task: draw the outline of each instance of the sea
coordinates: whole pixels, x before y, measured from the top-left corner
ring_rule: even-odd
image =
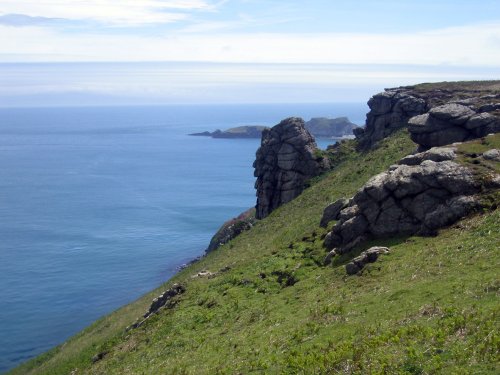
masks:
[[[364,103],[323,103],[316,104],[180,105],[120,107],[0,108],[0,290],[0,374],[58,345],[100,317],[134,300],[168,280],[182,265],[203,254],[212,236],[224,222],[255,205],[253,163],[260,139],[216,139],[187,135],[191,133],[247,125],[273,125],[289,115],[306,118],[347,116],[355,123],[363,125],[367,108]],[[319,139],[318,146],[325,148],[333,140]]]

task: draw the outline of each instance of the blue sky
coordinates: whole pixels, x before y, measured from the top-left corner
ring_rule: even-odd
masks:
[[[135,101],[160,103],[164,102],[295,101],[301,98],[293,88],[306,93],[304,101],[355,101],[384,87],[428,81],[500,78],[500,0],[397,0],[353,0],[349,1],[323,0],[84,0],[1,0],[0,5],[0,99],[4,105],[34,105],[62,99],[87,97],[101,103]],[[58,63],[50,68],[46,63]]]

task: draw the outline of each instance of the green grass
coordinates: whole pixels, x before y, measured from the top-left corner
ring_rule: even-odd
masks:
[[[360,276],[346,277],[344,265],[348,258],[337,259],[332,266],[321,266],[325,254],[321,237],[327,232],[318,226],[323,208],[338,197],[350,197],[373,175],[385,169],[415,148],[405,132],[399,132],[370,153],[358,154],[345,144],[332,172],[318,179],[296,199],[280,208],[232,241],[181,272],[158,290],[102,319],[58,348],[14,370],[13,374],[254,374],[268,373],[311,374],[335,373],[358,374],[499,374],[500,327],[498,322],[500,282],[497,275],[500,244],[500,212],[496,210],[464,220],[432,237],[402,237],[373,241],[358,248],[357,253],[374,244],[390,246],[391,252],[365,268]],[[188,290],[178,298],[177,307],[163,310],[137,329],[126,332],[125,328],[146,311],[151,299],[174,282],[181,282]],[[227,267],[231,268],[213,278],[191,277],[202,269],[215,272]],[[108,352],[102,360],[92,365],[91,357],[100,352]]]

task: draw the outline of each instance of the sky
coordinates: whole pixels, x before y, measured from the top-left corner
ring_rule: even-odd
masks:
[[[366,101],[369,96],[386,87],[432,81],[500,78],[500,0],[303,0],[0,0],[0,106],[95,104],[128,104],[264,102],[301,102]]]

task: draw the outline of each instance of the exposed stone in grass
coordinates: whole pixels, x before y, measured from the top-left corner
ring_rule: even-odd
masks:
[[[393,165],[387,171],[373,177],[357,192],[347,207],[341,210],[338,216],[339,220],[325,238],[324,244],[327,249],[336,249],[337,254],[345,253],[364,240],[370,238],[377,238],[403,234],[433,234],[438,229],[451,224],[473,211],[478,205],[476,194],[480,192],[482,186],[474,178],[470,170],[453,161],[456,156],[454,148],[445,148],[432,150],[400,159],[399,165]]]
[[[483,158],[487,160],[492,160],[498,162],[500,162],[500,150],[496,149],[492,149],[487,151],[482,154]]]
[[[170,300],[174,297],[185,292],[185,287],[181,285],[176,283],[169,289],[153,300],[149,309],[143,317],[146,318],[152,314],[157,312],[161,308],[167,305]]]
[[[389,253],[389,248],[383,247],[375,246],[363,252],[357,257],[355,258],[345,266],[348,275],[353,275],[358,273],[364,268],[366,264],[370,263],[374,263],[378,259],[379,255]]]
[[[92,357],[92,363],[95,363],[103,359],[108,353],[109,352],[105,351],[97,354]]]
[[[214,273],[209,271],[204,270],[206,271],[201,271],[191,276],[191,278],[204,278],[202,277],[212,278],[216,276],[217,274],[218,273]]]
[[[127,331],[141,326],[150,316],[156,313],[163,308],[172,308],[177,304],[172,300],[175,296],[185,293],[186,288],[182,285],[175,283],[172,287],[163,293],[153,300],[147,312],[133,324],[126,329]]]

